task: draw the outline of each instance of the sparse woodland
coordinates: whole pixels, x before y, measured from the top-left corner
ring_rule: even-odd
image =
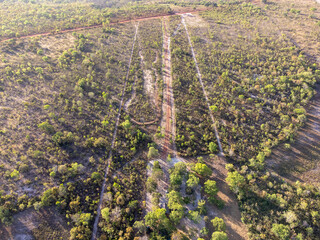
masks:
[[[310,0],[305,3],[301,0],[233,1],[156,0],[152,1],[54,1],[38,0],[0,1],[0,229],[0,234],[14,223],[14,216],[30,208],[36,211],[50,207],[55,209],[69,228],[69,239],[91,239],[94,223],[100,206],[102,215],[98,216],[98,239],[138,239],[143,236],[156,239],[236,239],[229,233],[230,226],[223,215],[209,218],[213,212],[223,211],[226,203],[219,197],[221,182],[227,183],[239,205],[241,220],[248,229],[248,239],[313,240],[320,239],[320,196],[318,183],[290,182],[265,166],[274,147],[283,144],[288,148],[295,142],[297,133],[307,121],[308,106],[315,94],[315,86],[320,80],[319,62],[320,6]],[[166,64],[164,58],[170,51],[174,121],[165,119],[167,106],[163,96],[166,90],[164,79]],[[182,161],[163,151],[166,144],[165,124],[174,124],[171,141]],[[41,230],[52,236],[59,236],[58,230],[41,226],[33,230],[34,236],[41,236]],[[226,162],[226,177],[222,180],[215,166],[218,157]],[[165,23],[168,25],[171,49],[164,49]],[[204,86],[203,92],[187,33],[189,34]],[[173,13],[199,11],[193,14],[173,15]],[[221,142],[223,153],[219,152],[217,134]]]

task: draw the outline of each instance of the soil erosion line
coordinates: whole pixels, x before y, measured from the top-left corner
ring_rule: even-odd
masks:
[[[212,112],[210,106],[207,94],[205,90],[200,71],[196,58],[194,50],[190,37],[186,24],[185,19],[182,14],[181,16],[182,20],[182,24],[183,24],[186,31],[188,40],[191,50],[194,62],[196,67],[198,78],[202,88],[209,111],[209,114],[212,120],[214,126],[214,130],[217,140],[219,148],[220,154],[223,155],[224,155],[220,140],[218,132]]]
[[[93,228],[92,236],[91,240],[96,240],[97,238],[97,232],[99,220],[101,212],[101,207],[103,200],[103,195],[105,190],[106,180],[107,177],[109,173],[109,167],[111,163],[112,159],[112,152],[116,138],[117,130],[119,124],[121,113],[125,92],[126,87],[130,70],[133,53],[136,40],[137,36],[139,23],[136,25],[136,29],[132,46],[131,54],[128,66],[125,82],[123,87],[121,100],[116,121],[115,127],[111,144],[111,148],[109,153],[107,162],[107,166],[105,170],[104,178],[100,195],[100,198],[97,210],[97,214],[95,220]]]

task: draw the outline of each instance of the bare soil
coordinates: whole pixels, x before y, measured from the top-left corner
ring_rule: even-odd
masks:
[[[13,240],[48,240],[69,239],[69,234],[70,228],[67,224],[66,219],[62,215],[58,213],[56,209],[52,207],[48,208],[43,208],[36,212],[32,207],[20,213],[16,214],[13,218],[13,222],[10,226],[6,226],[0,223],[0,239]]]
[[[225,168],[225,165],[228,163],[224,157],[218,156],[214,160],[209,157],[206,159],[206,164],[210,166],[213,170],[213,176],[212,180],[216,181],[219,190],[218,195],[218,199],[222,199],[225,204],[224,209],[219,209],[215,206],[210,204],[208,207],[208,215],[210,220],[216,217],[222,218],[226,225],[226,230],[229,240],[243,240],[248,239],[248,233],[247,229],[245,225],[241,220],[241,215],[236,197],[230,189],[228,185],[225,181],[228,172]],[[211,223],[209,223],[207,227],[210,227]]]

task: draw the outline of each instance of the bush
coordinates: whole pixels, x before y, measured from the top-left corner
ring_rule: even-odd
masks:
[[[150,147],[149,149],[148,156],[147,154],[148,159],[154,158],[158,156],[159,155],[158,150],[153,147]]]
[[[195,170],[195,172],[203,177],[207,177],[211,175],[212,174],[212,170],[205,164],[203,163],[198,163],[200,162],[196,163],[193,169],[194,172]]]
[[[41,123],[38,125],[39,128],[48,134],[53,134],[55,130],[54,131],[54,127],[50,124],[48,123],[50,122],[46,121]]]
[[[226,228],[226,226],[223,220],[223,219],[216,217],[212,220],[211,221],[211,222],[215,230],[215,231],[224,232],[225,232]]]
[[[290,230],[289,226],[288,226],[281,224],[273,224],[273,226],[271,230],[273,234],[281,240],[286,240],[290,239]]]
[[[226,233],[217,231],[218,232],[214,232],[212,235],[211,240],[228,240],[227,234]]]

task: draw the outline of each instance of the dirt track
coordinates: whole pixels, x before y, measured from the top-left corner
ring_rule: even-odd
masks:
[[[70,32],[79,31],[89,29],[97,28],[102,27],[102,24],[97,24],[99,25],[96,25],[81,27],[69,29],[62,30],[57,32],[47,32],[43,33],[33,34],[17,37],[9,38],[1,40],[0,43],[3,42],[15,39],[16,40],[20,39],[24,39],[34,37],[47,36],[52,35],[65,33]],[[199,10],[197,11],[185,12],[169,14],[165,15],[160,15],[152,17],[139,18],[128,20],[116,22],[111,22],[110,25],[114,25],[118,24],[131,22],[134,21],[142,21],[154,19],[158,19],[166,16],[177,15],[179,15],[187,13],[195,13],[201,11]]]
[[[172,82],[171,67],[171,59],[170,44],[171,38],[170,40],[169,32],[166,19],[164,21],[164,78],[165,89],[164,93],[165,115],[165,137],[162,152],[162,159],[166,159],[167,155],[174,153],[173,140],[174,142],[173,135],[173,128],[172,126],[174,122],[173,118],[173,107],[174,103],[173,96]]]
[[[136,29],[132,46],[132,48],[129,63],[124,85],[122,92],[122,95],[119,109],[117,117],[114,131],[111,145],[111,149],[108,156],[107,165],[105,171],[104,179],[101,190],[100,197],[97,210],[97,213],[93,227],[92,237],[91,240],[96,240],[97,238],[97,233],[99,220],[101,212],[101,206],[103,202],[103,195],[105,190],[106,180],[107,177],[109,173],[109,167],[111,163],[112,157],[112,152],[116,138],[118,125],[120,120],[121,112],[124,99],[125,91],[128,80],[130,68],[132,60],[133,52],[137,37],[138,29],[138,25],[136,25]]]

